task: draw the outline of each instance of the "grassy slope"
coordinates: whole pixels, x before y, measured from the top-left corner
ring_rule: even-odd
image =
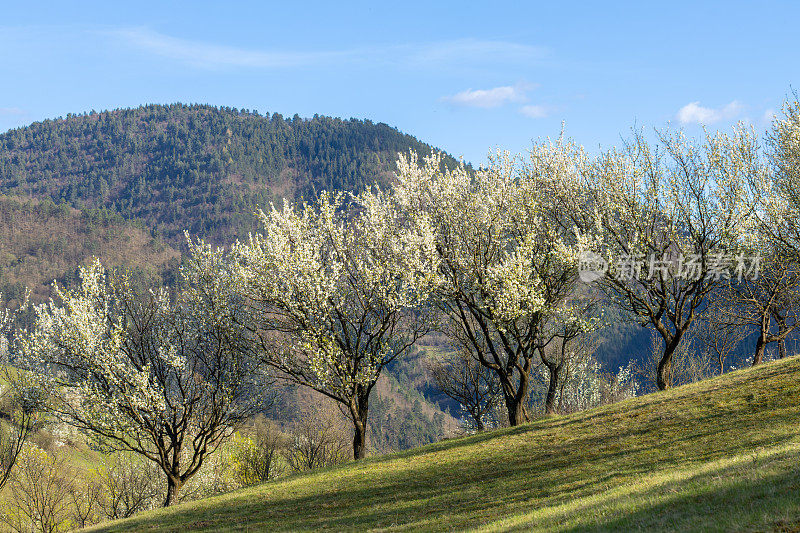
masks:
[[[307,474],[101,526],[102,531],[125,531],[383,529],[414,531],[422,530],[505,529],[553,531],[594,530],[767,530],[796,531],[800,521],[800,425],[800,360],[796,358],[738,372],[701,383],[573,415],[542,420],[523,426],[447,441],[401,453]]]

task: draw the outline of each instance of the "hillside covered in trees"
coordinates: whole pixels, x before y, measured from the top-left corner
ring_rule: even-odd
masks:
[[[172,104],[76,115],[36,123],[0,134],[0,193],[49,200],[81,209],[106,208],[128,219],[139,219],[174,243],[182,243],[184,230],[222,243],[253,230],[253,211],[285,197],[298,200],[311,197],[323,190],[357,191],[376,182],[385,183],[395,167],[397,153],[413,150],[426,155],[433,148],[383,123],[316,116],[308,119],[245,110],[199,105]],[[456,160],[447,156],[446,165],[455,166]]]
[[[174,280],[180,260],[180,253],[140,224],[123,219],[119,214],[103,209],[76,209],[64,204],[57,205],[48,199],[43,201],[0,195],[0,292],[3,303],[22,300],[28,288],[33,301],[44,301],[50,296],[50,286],[55,279],[61,285],[72,285],[78,281],[78,267],[94,256],[115,267],[123,267],[130,270],[138,280],[145,282]]]
[[[285,198],[302,201],[324,190],[358,191],[376,182],[386,183],[394,171],[398,153],[413,150],[423,155],[433,148],[385,124],[317,116],[309,119],[202,105],[173,104],[75,115],[40,122],[0,134],[0,303],[16,309],[29,287],[34,303],[48,300],[53,280],[67,288],[79,284],[78,269],[96,257],[110,267],[128,269],[138,284],[175,283],[185,242],[183,231],[224,245],[254,229],[254,210]],[[383,419],[373,441],[375,451],[402,449],[435,441],[455,426],[455,420],[428,399],[430,386],[421,381],[424,367],[382,379],[375,403],[376,421]],[[317,402],[319,398],[298,398],[287,394],[272,416],[287,421],[305,404]],[[457,163],[452,157],[445,158],[449,166]]]
[[[651,145],[644,137],[593,158],[569,138],[533,144],[526,157],[503,153],[478,170],[452,165],[449,156],[399,152],[395,171],[377,175],[391,186],[374,188],[352,183],[353,195],[319,193],[312,182],[279,181],[286,196],[310,200],[259,216],[261,229],[246,239],[231,238],[250,223],[224,210],[214,226],[198,207],[200,230],[185,242],[182,254],[168,243],[179,231],[113,203],[101,209],[69,197],[37,199],[34,189],[13,190],[0,204],[5,223],[1,273],[22,274],[79,263],[78,277],[65,270],[49,304],[4,310],[0,315],[11,395],[5,410],[16,429],[0,473],[0,488],[8,481],[11,504],[0,519],[17,531],[36,518],[24,513],[31,476],[73,493],[93,487],[92,497],[75,496],[75,516],[58,516],[53,523],[64,530],[248,487],[320,469],[323,478],[349,457],[361,464],[371,456],[436,442],[456,432],[477,433],[477,457],[496,476],[499,464],[511,465],[503,453],[486,455],[487,430],[513,427],[490,446],[500,450],[524,432],[526,442],[593,442],[556,455],[586,468],[566,473],[570,483],[555,492],[559,479],[548,480],[545,498],[597,497],[574,489],[576,478],[584,487],[619,456],[647,452],[627,467],[639,474],[662,462],[664,432],[696,450],[721,450],[751,426],[755,388],[744,383],[770,377],[758,372],[723,376],[744,364],[761,367],[777,353],[782,360],[796,353],[788,342],[797,330],[800,295],[797,181],[800,104],[794,101],[774,124],[766,151],[752,131],[740,129],[694,141],[678,132]],[[163,476],[137,507],[121,514],[109,506],[120,472],[141,470],[134,461],[149,461]],[[552,454],[534,445],[516,455],[524,460],[504,483],[530,498],[527,475],[539,455],[543,472],[563,472],[546,461]],[[81,471],[61,468],[59,446],[117,463],[101,467],[107,479],[96,484]],[[769,423],[762,413],[784,411],[784,388],[796,371],[796,360],[768,389],[779,393],[757,408],[759,422]],[[448,453],[435,457],[436,477],[456,479],[470,477]],[[703,454],[676,465],[693,478],[716,466]],[[639,362],[623,343],[636,344],[637,330],[652,335],[648,353]],[[499,525],[540,525],[540,515],[514,517],[491,515]],[[628,448],[614,448],[611,463],[586,451],[624,440],[630,432]],[[452,516],[440,525],[485,523],[485,508],[476,515]],[[35,424],[38,411],[49,413],[60,425],[46,433]],[[757,338],[749,360],[735,352],[755,330]],[[730,433],[708,415],[715,407],[720,418],[738,417]],[[597,416],[613,412],[609,432],[597,435]],[[687,415],[675,425],[659,411],[666,405]],[[613,518],[639,526],[636,506]],[[615,370],[601,348],[605,344],[626,364]],[[751,441],[733,458],[744,461],[763,441]],[[641,412],[653,413],[650,438],[642,430]],[[386,512],[365,522],[365,527],[384,527]],[[45,443],[34,455],[25,450],[26,441]],[[406,471],[399,486],[425,473]],[[631,432],[616,423],[631,417]],[[270,514],[258,525],[275,528]],[[225,176],[230,188],[246,182]],[[701,426],[701,438],[683,431]],[[301,515],[288,528],[305,527]],[[422,527],[434,526],[425,510]],[[485,484],[485,472],[472,479]]]
[[[77,282],[77,267],[97,255],[107,266],[132,268],[148,277],[160,277],[169,284],[176,278],[185,232],[225,245],[255,229],[253,211],[285,197],[294,200],[310,199],[323,190],[343,190],[356,192],[376,182],[386,184],[396,169],[397,153],[430,154],[432,147],[385,124],[318,116],[309,119],[202,105],[172,104],[81,114],[40,122],[0,134],[0,193],[7,195],[0,206],[5,229],[0,237],[0,291],[5,302],[21,298],[25,287],[32,287],[34,300],[46,300],[52,280],[65,284]],[[632,359],[642,361],[650,347],[648,334],[623,325],[604,328],[597,355],[608,371],[617,371]],[[393,388],[435,400],[441,409],[456,415],[458,406],[442,396],[426,374],[425,361],[437,350],[424,346],[409,363],[401,362],[389,369],[398,381]],[[385,443],[390,450],[429,441],[438,430],[430,411],[419,417],[411,408],[415,402],[394,395],[396,401],[407,405],[415,424],[426,426],[425,430],[413,432],[421,441],[392,437]],[[452,169],[458,162],[445,154],[441,162]]]

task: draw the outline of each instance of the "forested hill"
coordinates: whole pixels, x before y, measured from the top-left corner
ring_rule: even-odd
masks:
[[[108,208],[129,219],[138,219],[173,242],[181,241],[183,229],[222,243],[253,229],[253,213],[256,208],[284,198],[307,198],[322,190],[358,190],[377,181],[386,182],[394,168],[397,154],[412,149],[422,154],[429,153],[432,147],[383,123],[322,117],[285,119],[282,115],[201,105],[172,104],[76,115],[36,123],[0,134],[0,194],[47,199],[81,209]],[[447,165],[456,165],[454,158],[448,158]]]
[[[154,105],[47,120],[0,134],[0,306],[17,307],[29,287],[36,303],[48,299],[52,280],[69,287],[77,282],[77,268],[97,256],[107,267],[129,269],[135,281],[175,283],[184,229],[223,245],[255,228],[254,210],[285,198],[308,198],[324,189],[356,191],[377,181],[386,183],[394,170],[398,152],[430,153],[431,147],[385,124],[317,116],[308,119],[201,105]],[[377,452],[405,448],[437,440],[456,422],[423,396],[405,372],[402,376],[384,376],[374,402],[374,421],[382,426],[373,431],[371,445]],[[301,400],[284,399],[280,413],[297,413]],[[275,416],[285,423],[291,417],[279,414]],[[447,164],[455,166],[456,160],[448,157]]]

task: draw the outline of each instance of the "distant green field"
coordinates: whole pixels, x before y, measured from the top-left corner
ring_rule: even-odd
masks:
[[[383,530],[421,531],[480,530],[573,531],[637,530],[658,531],[800,531],[800,359],[791,359],[733,373],[715,379],[576,414],[540,420],[524,426],[450,440],[404,452],[283,479],[260,486],[141,515],[128,520],[103,524],[94,529],[101,531],[168,531]]]

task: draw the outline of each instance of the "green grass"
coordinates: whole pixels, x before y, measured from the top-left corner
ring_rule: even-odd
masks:
[[[527,425],[447,441],[400,453],[288,478],[204,500],[146,513],[128,520],[103,524],[96,529],[106,531],[400,530],[404,531],[447,530],[602,531],[606,530],[691,531],[800,531],[800,362],[800,358],[772,363],[695,384],[568,416],[548,418]]]

